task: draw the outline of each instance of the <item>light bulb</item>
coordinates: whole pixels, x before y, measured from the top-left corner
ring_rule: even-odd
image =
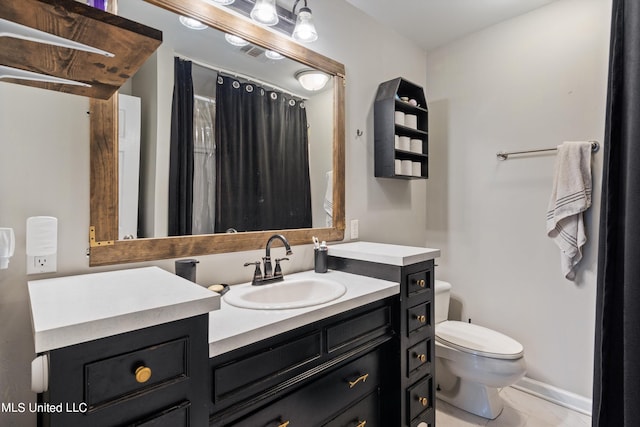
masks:
[[[255,21],[264,25],[268,26],[272,26],[277,24],[279,20],[276,10],[275,4],[275,0],[257,0],[252,10],[251,9],[250,17]]]
[[[179,20],[184,26],[185,26],[190,29],[197,30],[202,30],[207,28],[207,25],[206,25],[195,19],[189,17],[181,16],[180,15]]]
[[[238,36],[230,34],[225,34],[225,39],[226,41],[234,46],[242,47],[247,45],[250,43],[249,42]]]
[[[204,0],[205,2],[213,4],[224,5],[229,5],[233,3],[234,3],[235,0]]]
[[[265,56],[270,59],[275,60],[279,60],[284,58],[284,56],[277,52],[272,50],[266,50],[265,52]]]
[[[313,20],[312,14],[310,8],[304,7],[300,9],[298,14],[295,27],[292,36],[294,39],[300,42],[312,42],[317,40],[318,36]]]
[[[309,91],[318,91],[324,88],[327,83],[329,79],[329,75],[320,71],[314,70],[304,70],[295,74],[296,79],[298,80],[301,86],[305,89]]]

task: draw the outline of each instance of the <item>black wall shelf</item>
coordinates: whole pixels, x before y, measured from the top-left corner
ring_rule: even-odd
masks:
[[[428,110],[425,96],[422,88],[401,77],[379,84],[374,106],[375,177],[380,177],[406,179],[428,179]],[[415,117],[414,122],[406,117]],[[400,117],[396,118],[396,113],[400,113]]]

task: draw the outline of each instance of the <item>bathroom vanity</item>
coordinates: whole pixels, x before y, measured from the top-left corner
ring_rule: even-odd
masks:
[[[373,426],[380,425],[381,406],[380,393],[388,351],[385,345],[393,336],[391,309],[394,301],[385,299],[314,323],[211,359],[212,397],[211,426],[245,426],[250,427],[274,425],[311,426],[346,425],[340,420],[365,422]]]
[[[29,409],[38,414],[38,426],[113,426],[118,425],[155,426],[198,426],[208,424],[208,383],[205,375],[208,362],[207,345],[208,313],[220,307],[219,295],[156,267],[143,268],[41,280],[29,282],[29,290],[35,349],[39,355],[32,363],[32,388],[39,393],[37,407]]]
[[[333,301],[318,305],[287,310],[250,310],[234,307],[223,301],[221,310],[210,315],[210,370],[212,382],[210,426],[340,426],[351,425],[384,426],[381,417],[394,403],[383,399],[384,385],[388,383],[387,369],[393,349],[391,345],[395,333],[393,312],[397,303],[398,283],[335,271],[324,274],[306,272],[288,275],[286,279],[319,278],[345,284],[346,293]]]
[[[434,257],[440,256],[437,250],[357,242],[329,247],[330,272],[321,275],[310,271],[287,275],[286,280],[331,280],[345,285],[346,292],[331,302],[284,310],[259,310],[234,307],[211,291],[154,267],[29,282],[36,352],[40,355],[33,364],[50,368],[43,374],[34,371],[34,389],[43,388],[38,395],[40,426],[88,425],[281,427],[310,426],[370,426],[434,427],[432,295]]]
[[[435,426],[435,397],[434,382],[435,352],[433,292],[434,286],[434,258],[441,256],[438,249],[421,248],[365,242],[355,242],[329,247],[329,268],[352,273],[396,282],[400,284],[399,297],[394,307],[395,326],[396,334],[392,345],[394,349],[388,364],[392,371],[389,375],[389,381],[386,385],[386,398],[399,403],[389,408],[384,417],[384,426],[416,427]]]
[[[279,310],[244,319],[247,311],[229,306],[223,301],[222,310],[211,315],[210,342],[212,389],[211,426],[342,426],[368,426],[435,427],[435,421],[433,296],[434,258],[440,255],[440,250],[363,242],[356,242],[329,246],[329,273],[317,275],[348,284],[348,292],[336,301],[305,309]],[[311,271],[288,277],[313,276]]]

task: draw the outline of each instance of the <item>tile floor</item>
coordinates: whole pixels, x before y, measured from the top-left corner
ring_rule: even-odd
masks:
[[[505,406],[501,415],[494,420],[487,420],[456,408],[440,400],[437,401],[436,420],[437,427],[473,427],[477,426],[498,427],[591,427],[591,417],[555,404],[510,387],[502,390],[501,395],[505,402]]]

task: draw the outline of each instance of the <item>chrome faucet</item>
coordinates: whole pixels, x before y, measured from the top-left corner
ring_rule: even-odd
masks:
[[[253,278],[252,285],[261,285],[281,281],[284,279],[280,265],[281,261],[287,260],[290,258],[275,258],[275,269],[272,268],[271,259],[271,246],[274,240],[279,239],[284,245],[286,251],[286,255],[292,255],[292,251],[288,240],[282,234],[273,234],[268,240],[266,245],[265,254],[263,258],[264,270],[264,276],[260,270],[260,261],[255,262],[245,263],[245,266],[255,265],[255,269]]]

